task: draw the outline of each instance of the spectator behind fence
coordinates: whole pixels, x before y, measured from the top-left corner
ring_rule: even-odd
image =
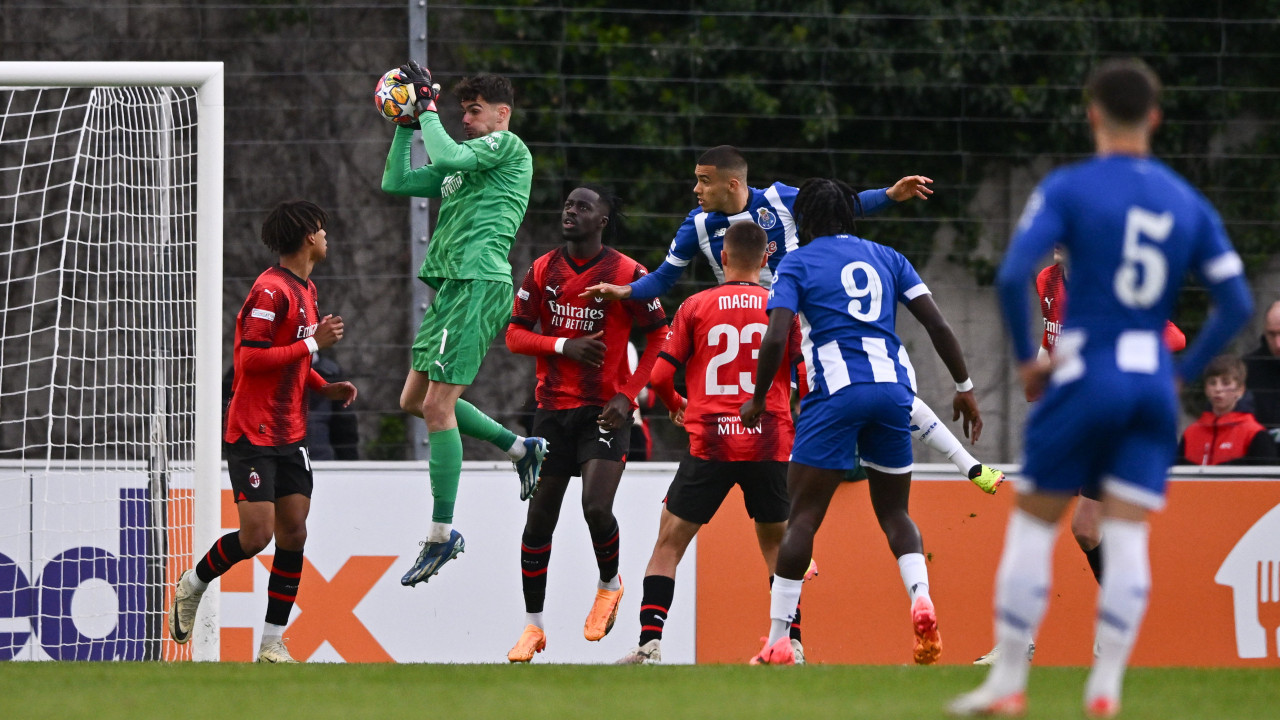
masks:
[[[359,460],[359,438],[357,417],[352,410],[317,393],[309,393],[308,428],[308,443],[311,460]],[[317,353],[313,358],[312,367],[328,382],[338,382],[345,379],[340,365],[330,356]]]
[[[1244,357],[1250,388],[1250,397],[1246,397],[1241,409],[1251,409],[1258,422],[1268,429],[1274,439],[1280,440],[1280,300],[1270,305],[1264,317],[1263,333],[1259,347]]]
[[[1271,436],[1253,414],[1236,409],[1245,391],[1247,372],[1245,364],[1235,355],[1225,354],[1213,359],[1205,369],[1205,394],[1210,406],[1184,433],[1179,445],[1178,463],[1196,465],[1251,464],[1273,464],[1277,455],[1277,447]]]

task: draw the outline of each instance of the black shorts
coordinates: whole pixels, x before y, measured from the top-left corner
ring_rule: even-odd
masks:
[[[689,522],[705,524],[711,520],[734,484],[741,486],[748,516],[760,523],[778,523],[788,520],[790,506],[787,491],[787,461],[720,461],[701,459],[686,453],[667,492],[666,507],[674,515]]]
[[[223,443],[235,502],[245,501],[256,502],[262,501],[273,502],[278,498],[293,494],[301,494],[308,498],[312,496],[313,478],[309,456],[302,442],[281,446],[256,446],[251,444],[246,436],[233,443]]]
[[[603,409],[597,405],[566,410],[545,410],[540,408],[535,411],[532,433],[543,438],[549,443],[548,453],[542,464],[541,475],[548,477],[566,477],[581,476],[581,466],[589,460],[598,459],[625,463],[630,441],[630,424],[619,431],[605,431],[596,423]]]

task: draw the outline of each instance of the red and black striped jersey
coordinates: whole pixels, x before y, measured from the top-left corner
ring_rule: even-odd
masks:
[[[311,352],[304,341],[315,333],[320,319],[315,284],[278,265],[266,269],[257,279],[237,316],[233,353],[234,377],[224,439],[230,443],[247,436],[251,444],[262,446],[281,446],[303,441],[306,436],[306,385],[311,372]],[[271,355],[254,351],[281,348]]]
[[[1036,284],[1042,315],[1044,319],[1044,328],[1041,346],[1051,352],[1062,328],[1062,322],[1065,318],[1066,295],[1065,290],[1065,278],[1061,264],[1055,263],[1045,268],[1037,275]]]
[[[633,324],[646,332],[666,324],[666,315],[658,299],[614,302],[578,296],[588,287],[600,283],[625,285],[648,273],[641,264],[607,245],[593,259],[580,263],[574,261],[563,247],[536,258],[516,295],[511,322],[531,330],[539,324],[541,335],[558,338],[579,338],[602,331],[606,352],[602,368],[591,368],[561,355],[541,355],[537,357],[537,378],[536,399],[539,408],[555,410],[604,405],[626,385],[631,376],[627,356],[627,346]]]
[[[801,356],[799,320],[793,323],[786,356],[766,397],[766,410],[757,428],[745,428],[738,413],[754,392],[759,348],[768,325],[767,306],[770,292],[755,283],[731,282],[692,295],[677,310],[664,352],[658,356],[678,367],[684,366],[688,398],[683,420],[690,437],[690,454],[701,459],[725,461],[787,461],[795,437],[790,405],[790,371]]]
[[[1066,279],[1061,263],[1056,263],[1043,269],[1037,276],[1036,283],[1044,324],[1042,347],[1046,350],[1052,352],[1066,317],[1066,308],[1067,300],[1065,288]],[[1173,352],[1179,352],[1186,347],[1185,334],[1171,321],[1166,321],[1163,339],[1167,347]]]

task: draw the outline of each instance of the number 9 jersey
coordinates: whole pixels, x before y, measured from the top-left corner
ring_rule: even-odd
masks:
[[[756,429],[742,426],[738,412],[754,392],[759,348],[768,324],[766,309],[769,291],[753,282],[729,282],[691,296],[678,309],[664,350],[658,357],[679,368],[684,366],[688,400],[683,422],[690,437],[690,454],[703,460],[728,461],[787,461],[795,438],[790,406],[790,370],[799,359],[799,328],[793,324],[787,355],[766,398],[766,412]]]
[[[915,394],[915,375],[906,351],[895,332],[896,307],[930,292],[910,262],[897,250],[851,235],[821,236],[787,255],[780,264],[769,302],[769,309],[781,307],[795,311],[800,323],[802,355],[808,372],[808,389],[802,407],[835,395],[840,390],[855,383],[899,383]]]

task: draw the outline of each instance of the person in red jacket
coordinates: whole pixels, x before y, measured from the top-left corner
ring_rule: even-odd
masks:
[[[1242,360],[1233,355],[1220,355],[1210,362],[1205,371],[1205,393],[1211,407],[1185,430],[1178,449],[1178,463],[1196,465],[1249,464],[1271,464],[1277,456],[1277,448],[1273,439],[1252,413],[1236,411],[1236,406],[1245,392],[1246,368]]]

